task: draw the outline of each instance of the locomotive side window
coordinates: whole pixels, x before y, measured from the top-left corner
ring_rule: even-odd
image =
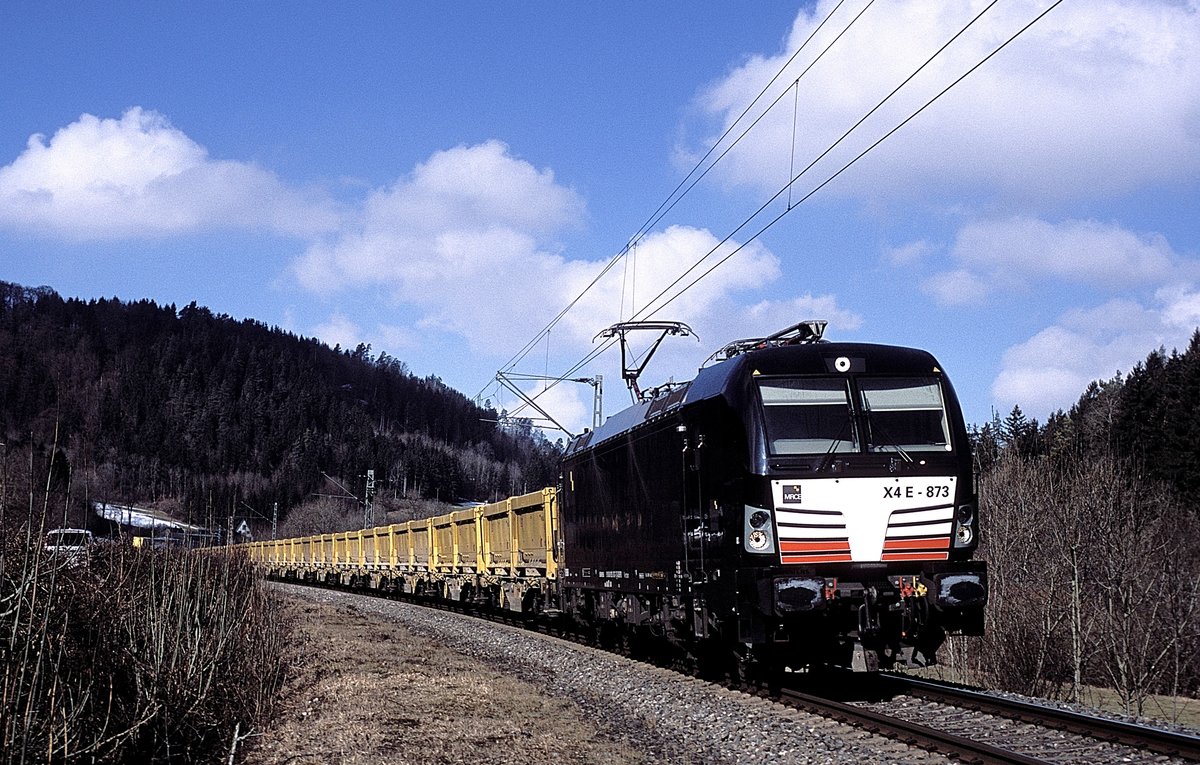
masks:
[[[768,444],[772,455],[824,454],[834,452],[858,452],[859,448],[851,414],[849,391],[846,380],[840,378],[762,379],[759,388],[763,405]]]
[[[926,377],[908,377],[904,378],[859,378],[858,382],[868,423],[867,449],[874,452],[897,451],[951,451],[949,424],[945,411],[941,389],[937,379]]]

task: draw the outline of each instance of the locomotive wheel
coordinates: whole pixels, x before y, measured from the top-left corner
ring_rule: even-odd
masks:
[[[755,666],[751,658],[738,648],[734,648],[729,651],[728,661],[725,679],[726,686],[736,690],[748,688],[755,670]]]

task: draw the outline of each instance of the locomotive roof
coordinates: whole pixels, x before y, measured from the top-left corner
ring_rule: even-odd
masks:
[[[940,368],[932,355],[925,351],[906,347],[863,343],[822,342],[768,347],[742,353],[732,358],[701,369],[694,380],[666,391],[649,400],[640,402],[609,417],[601,426],[570,441],[564,451],[567,456],[617,436],[641,424],[655,420],[685,406],[710,398],[723,397],[732,402],[740,401],[746,378],[755,375],[792,375],[837,374],[834,365],[837,358],[844,357],[853,360],[853,373],[901,375],[926,375],[939,372]]]

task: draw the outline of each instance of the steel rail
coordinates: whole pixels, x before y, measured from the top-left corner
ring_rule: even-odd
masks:
[[[984,691],[938,682],[887,673],[879,676],[880,681],[909,695],[979,711],[992,713],[1045,727],[1055,728],[1102,741],[1147,749],[1157,753],[1200,763],[1200,736],[1157,728],[1044,705],[1036,702],[995,696]]]
[[[780,691],[781,702],[821,716],[828,717],[899,741],[903,743],[957,758],[963,762],[978,765],[1049,765],[1048,761],[1015,752],[933,728],[921,725],[841,702],[785,688]]]

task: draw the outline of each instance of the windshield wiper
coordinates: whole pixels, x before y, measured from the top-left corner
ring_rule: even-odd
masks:
[[[889,447],[894,450],[907,462],[912,463],[914,458],[899,444],[898,440],[890,435],[877,421],[873,416],[873,411],[870,406],[868,398],[864,390],[862,397],[863,410],[867,417],[869,443],[874,442],[876,433],[891,443],[877,444],[880,450]]]
[[[843,442],[847,427],[852,419],[848,416],[827,449],[824,456],[817,468],[816,472],[823,472],[828,469],[831,463],[831,459],[839,446]]]

